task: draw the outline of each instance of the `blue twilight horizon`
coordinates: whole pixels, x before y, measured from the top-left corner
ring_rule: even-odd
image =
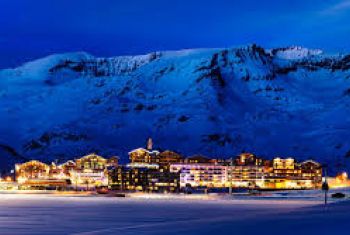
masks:
[[[314,48],[321,48],[331,52],[349,52],[350,27],[346,26],[350,23],[350,0],[303,0],[283,1],[265,0],[228,1],[222,0],[210,1],[206,0],[198,1],[171,1],[151,0],[147,1],[135,0],[123,1],[101,0],[54,0],[50,1],[38,0],[33,1],[25,0],[1,0],[0,5],[0,68],[13,67],[30,60],[50,54],[71,51],[85,51],[98,56],[108,56],[130,54],[140,54],[160,50],[173,50],[185,48],[218,47],[227,47],[244,44],[256,43],[265,47],[278,47],[292,45],[298,45]]]

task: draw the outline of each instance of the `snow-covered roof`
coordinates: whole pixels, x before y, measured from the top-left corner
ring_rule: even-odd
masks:
[[[85,159],[88,158],[94,157],[104,160],[108,160],[106,159],[105,158],[94,153],[92,153],[87,155],[86,155],[78,159],[79,160]]]
[[[151,151],[141,147],[142,148],[139,148],[132,150],[129,152],[128,153],[129,155],[134,152],[145,152],[149,154],[157,154],[161,153],[157,150],[151,150]]]
[[[306,160],[301,163],[301,164],[305,164],[310,163],[320,166],[321,166],[321,164],[313,160],[309,159],[310,160]]]

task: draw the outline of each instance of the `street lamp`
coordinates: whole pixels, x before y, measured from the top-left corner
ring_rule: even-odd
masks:
[[[325,171],[325,180],[322,185],[322,190],[323,190],[325,194],[324,203],[325,201],[325,206],[327,205],[327,201],[329,186],[327,178],[327,165],[322,166],[324,167]]]

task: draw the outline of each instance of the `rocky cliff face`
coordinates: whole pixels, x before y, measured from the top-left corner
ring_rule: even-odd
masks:
[[[319,50],[311,50],[299,47],[279,48],[268,50],[255,45],[225,49],[210,49],[158,52],[140,56],[128,56],[109,58],[96,58],[85,53],[75,53],[54,55],[28,63],[18,68],[0,71],[0,144],[14,150],[20,156],[45,160],[73,158],[89,152],[95,152],[105,155],[118,155],[126,161],[127,151],[144,144],[147,137],[152,136],[157,146],[163,149],[168,148],[188,155],[200,153],[215,157],[230,157],[242,151],[251,151],[266,157],[293,156],[299,159],[313,158],[323,162],[331,162],[333,170],[340,170],[348,166],[350,154],[350,107],[350,55],[325,55]]]

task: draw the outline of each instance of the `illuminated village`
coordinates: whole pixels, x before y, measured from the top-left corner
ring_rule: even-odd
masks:
[[[271,160],[266,160],[249,153],[243,153],[235,158],[225,160],[221,159],[210,159],[199,155],[186,158],[175,152],[169,150],[161,152],[153,149],[152,139],[148,139],[147,148],[139,148],[129,152],[130,164],[120,165],[118,157],[104,158],[95,154],[91,154],[60,164],[47,164],[35,160],[15,165],[15,182],[10,183],[11,179],[3,181],[2,188],[37,189],[80,190],[88,191],[101,189],[131,192],[135,191],[150,192],[169,192],[176,193],[180,192],[205,191],[219,189],[226,189],[230,192],[237,189],[262,190],[305,189],[319,189],[322,184],[322,167],[320,163],[310,160],[298,163],[292,158],[275,158]]]

